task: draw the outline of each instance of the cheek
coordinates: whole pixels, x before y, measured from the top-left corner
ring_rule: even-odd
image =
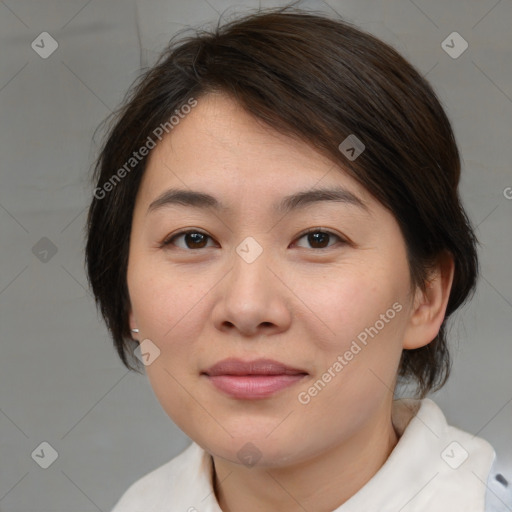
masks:
[[[128,271],[128,284],[133,313],[143,334],[157,343],[166,345],[176,339],[176,333],[180,332],[180,338],[183,338],[183,330],[193,329],[199,324],[198,319],[202,311],[202,301],[214,283],[210,283],[204,276],[194,278],[185,273],[174,270],[171,273],[165,264],[155,265],[143,265],[141,261],[134,261]]]
[[[134,265],[130,283],[130,293],[133,311],[142,334],[146,338],[150,339],[160,350],[158,357],[149,365],[144,368],[155,395],[162,407],[177,425],[184,430],[190,429],[186,419],[195,413],[194,402],[190,397],[195,393],[199,366],[198,360],[201,356],[201,347],[198,342],[201,338],[202,327],[207,317],[204,298],[208,291],[208,282],[199,283],[174,271],[172,276],[166,274],[165,269],[141,269],[139,274]]]
[[[323,322],[316,321],[317,331],[307,334],[316,346],[317,359],[315,380],[302,389],[303,394],[301,403],[308,402],[307,408],[312,415],[322,415],[326,403],[333,404],[332,415],[340,422],[345,421],[344,417],[363,418],[393,390],[402,349],[403,337],[407,323],[407,310],[406,304],[408,280],[402,279],[402,267],[387,268],[364,265],[364,269],[354,267],[332,275],[343,276],[311,287],[308,294],[308,304],[318,315]],[[319,336],[319,332],[328,334]]]
[[[335,284],[327,291],[325,300],[321,301],[317,298],[317,307],[323,319],[330,329],[329,335],[323,338],[313,337],[319,357],[315,377],[299,390],[302,394],[296,398],[300,409],[315,427],[316,436],[323,439],[336,439],[339,430],[351,435],[358,431],[392,393],[402,350],[402,341],[406,323],[406,307],[400,290],[390,288],[386,282],[376,287],[374,280],[363,276]],[[331,421],[324,421],[327,415]]]
[[[406,294],[401,279],[388,269],[372,268],[366,265],[363,269],[355,267],[332,272],[330,278],[322,281],[308,278],[306,306],[313,314],[320,331],[326,335],[313,337],[321,349],[329,353],[333,350],[337,353],[348,349],[353,341],[359,339],[363,342],[377,330],[380,338],[395,338],[400,331],[405,309],[403,302]]]

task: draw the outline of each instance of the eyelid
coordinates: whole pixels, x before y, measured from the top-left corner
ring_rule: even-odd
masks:
[[[294,242],[311,233],[316,233],[320,232],[336,237],[344,244],[351,244],[350,240],[344,236],[328,228],[319,226],[315,227],[309,228],[299,234],[294,240]],[[160,247],[164,247],[171,244],[172,240],[191,233],[198,233],[205,236],[211,240],[216,241],[213,237],[204,231],[198,228],[189,228],[187,229],[175,232],[169,235],[160,243]],[[321,251],[322,249],[317,249],[315,252]],[[329,246],[323,249],[333,247]],[[192,252],[194,249],[190,249]]]
[[[321,232],[337,236],[338,237],[343,239],[342,235],[328,228],[325,228],[321,226],[317,226],[315,227],[306,229],[306,230],[300,233],[297,237],[297,239],[311,233]]]
[[[198,233],[203,235],[207,237],[212,240],[214,240],[214,238],[203,230],[196,228],[189,228],[184,230],[180,230],[172,233],[164,238],[164,240],[160,243],[160,247],[164,247],[170,244],[172,240],[181,236],[192,233]]]
[[[318,227],[309,228],[301,233],[296,237],[294,243],[298,240],[311,233],[317,233],[319,232],[327,234],[331,236],[337,237],[341,243],[346,244],[351,244],[351,241],[346,237],[328,228],[320,227],[322,226],[316,226]],[[324,250],[329,248],[333,246],[329,246],[327,247],[322,249]],[[321,249],[317,249],[316,252],[323,250]]]

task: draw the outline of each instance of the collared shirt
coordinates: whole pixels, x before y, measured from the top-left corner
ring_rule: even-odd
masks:
[[[358,492],[332,512],[512,512],[512,483],[502,476],[493,473],[495,454],[493,447],[486,441],[449,425],[439,407],[431,400],[400,399],[393,402],[392,422],[400,439],[382,467]],[[111,512],[222,512],[216,499],[212,483],[212,457],[196,443],[192,443],[186,450],[172,460],[136,481],[125,493]]]

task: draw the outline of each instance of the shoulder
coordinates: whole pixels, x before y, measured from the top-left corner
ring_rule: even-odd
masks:
[[[189,486],[185,484],[195,481],[200,476],[203,451],[197,444],[192,443],[189,447],[171,460],[140,478],[131,485],[120,498],[111,512],[134,512],[160,510],[162,503],[171,500],[174,504],[182,497],[191,498],[187,495]]]
[[[444,416],[437,424],[443,427],[440,431],[445,438],[454,440],[447,446],[443,452],[444,459],[448,464],[456,462],[457,456],[461,459],[456,467],[458,473],[465,468],[472,482],[476,477],[479,482],[477,487],[482,487],[485,501],[485,512],[512,512],[512,475],[500,464],[493,447],[487,441],[453,426],[446,424]],[[421,410],[425,411],[429,419],[437,415],[440,419],[443,413],[432,400],[424,399],[421,403]],[[469,492],[466,487],[465,492]]]

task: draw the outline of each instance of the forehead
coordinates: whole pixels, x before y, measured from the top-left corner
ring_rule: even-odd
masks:
[[[229,202],[244,201],[272,201],[274,209],[289,206],[281,202],[278,206],[276,200],[300,191],[323,189],[344,189],[345,198],[367,204],[371,201],[370,194],[340,166],[303,141],[278,132],[249,114],[237,103],[224,94],[210,94],[199,98],[197,106],[174,127],[150,153],[140,191],[147,206],[167,188],[190,189],[196,191],[216,191],[215,195],[225,196]]]

